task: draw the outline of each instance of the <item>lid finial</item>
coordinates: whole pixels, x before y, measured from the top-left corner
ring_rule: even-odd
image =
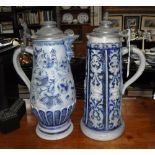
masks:
[[[101,25],[106,28],[110,28],[112,24],[112,20],[111,22],[108,18],[109,18],[109,13],[107,12],[104,13],[103,21],[101,21]]]
[[[104,14],[103,20],[108,20],[109,14],[110,13],[106,12]]]
[[[99,27],[95,28],[91,34],[90,32],[90,36],[101,37],[108,35],[109,36],[118,36],[119,38],[119,34],[118,29],[113,28],[112,24],[113,25],[112,19],[111,21],[109,18],[109,14],[110,13],[106,12],[105,11],[103,19],[100,24]]]

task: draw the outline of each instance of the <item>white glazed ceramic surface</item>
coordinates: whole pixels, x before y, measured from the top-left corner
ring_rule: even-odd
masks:
[[[74,31],[71,29],[66,29],[64,32],[65,34],[70,35],[74,35]]]
[[[81,121],[81,129],[84,134],[93,139],[98,140],[106,141],[107,140],[111,140],[118,137],[122,134],[124,129],[124,125],[121,114],[122,94],[128,86],[132,83],[141,75],[144,70],[145,66],[145,60],[144,56],[140,50],[134,48],[134,52],[140,56],[141,62],[138,70],[135,75],[124,84],[124,87],[122,84],[122,54],[127,54],[128,53],[127,49],[121,49],[120,43],[111,43],[107,44],[101,43],[95,44],[97,43],[88,43],[88,52],[86,68],[85,92],[85,98],[84,115]]]
[[[87,56],[86,61],[86,74],[84,83],[85,93],[84,114],[81,120],[81,129],[84,134],[89,137],[93,139],[98,140],[105,141],[114,139],[118,137],[123,133],[124,129],[124,122],[122,118],[121,110],[122,98],[122,94],[124,94],[126,88],[137,79],[143,72],[145,68],[145,59],[144,55],[141,50],[136,48],[132,47],[132,52],[138,56],[140,60],[140,65],[137,72],[123,85],[122,72],[122,56],[129,53],[127,48],[122,48],[122,44],[121,39],[117,34],[112,37],[106,36],[106,34],[97,36],[98,35],[93,36],[88,34],[87,38],[88,38],[87,48],[88,48]]]
[[[47,41],[37,40],[33,42],[33,51],[28,48],[24,49],[29,53],[33,54],[33,67],[31,83],[31,88],[30,83],[28,79],[24,74],[17,60],[18,58],[18,54],[21,52],[20,49],[16,50],[13,58],[14,66],[18,74],[20,75],[27,85],[30,91],[30,99],[33,112],[38,119],[39,122],[37,127],[36,132],[39,137],[51,140],[63,138],[70,134],[73,128],[72,122],[68,121],[76,102],[75,88],[70,66],[70,57],[67,52],[68,44],[70,47],[70,41],[66,40],[66,46],[63,40]]]
[[[89,17],[88,14],[83,12],[83,13],[78,14],[77,18],[79,23],[83,24],[88,22],[89,21]]]
[[[120,127],[113,131],[96,131],[89,128],[85,126],[82,120],[81,119],[80,125],[82,132],[87,136],[92,139],[102,141],[106,141],[113,140],[121,136],[124,131],[125,127],[124,122],[122,122],[122,125]]]
[[[32,105],[39,110],[42,109],[53,110],[51,109],[58,110],[63,109],[72,105],[75,103],[75,94],[73,77],[72,76],[69,62],[66,54],[65,49],[63,42],[63,41],[54,42],[48,41],[33,41],[33,50],[34,56],[33,71],[31,81],[31,92],[30,97]]]
[[[57,140],[67,137],[73,130],[73,122],[72,124],[71,120],[67,121],[63,126],[58,126],[60,127],[54,130],[47,130],[44,128],[43,128],[38,124],[36,128],[36,133],[40,138],[48,140]],[[31,104],[30,99],[24,99],[26,103],[26,106],[29,110],[31,108]],[[69,129],[67,130],[65,131],[67,132],[61,132],[65,130],[65,129]],[[44,132],[41,131],[43,130]],[[48,134],[45,133],[47,132]],[[55,134],[58,133],[60,134]]]
[[[62,22],[65,23],[71,24],[73,21],[73,17],[71,13],[66,13],[64,14],[63,14],[62,18]]]
[[[21,52],[21,48],[16,49],[13,56],[13,61],[14,67],[18,74],[23,80],[26,84],[30,92],[30,99],[33,112],[38,120],[38,124],[36,130],[38,136],[44,139],[51,140],[55,140],[63,138],[67,136],[71,133],[73,129],[73,125],[70,119],[70,116],[74,108],[76,101],[75,87],[73,78],[70,66],[70,62],[72,55],[73,57],[73,52],[70,46],[77,37],[77,36],[68,36],[57,39],[51,38],[42,39],[38,39],[33,40],[33,47],[26,47],[25,51],[33,55],[33,66],[31,83],[23,71],[20,65],[19,60],[19,55]]]
[[[46,130],[43,128],[38,124],[36,128],[36,133],[40,138],[48,140],[57,140],[62,139],[66,137],[71,134],[71,133],[73,130],[73,124],[70,120],[70,122],[66,124],[63,128],[60,129],[62,130],[57,129],[52,132],[52,130],[49,131],[51,131],[50,134],[48,129],[47,132],[49,134],[46,134]],[[64,131],[66,132],[61,132]],[[60,134],[55,134],[58,133]],[[43,131],[45,132],[42,132]]]

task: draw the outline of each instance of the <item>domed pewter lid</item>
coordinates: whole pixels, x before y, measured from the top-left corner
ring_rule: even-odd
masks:
[[[45,21],[42,25],[41,29],[36,32],[36,34],[31,38],[34,39],[45,39],[43,38],[47,39],[45,38],[54,39],[60,39],[68,36],[61,31],[61,30],[56,27],[56,22],[54,21]]]
[[[104,15],[104,18],[102,22],[101,20],[101,23],[99,27],[94,29],[93,32],[92,32],[87,35],[94,37],[99,37],[108,36],[106,35],[111,36],[117,36],[118,35],[119,37],[119,31],[116,29],[112,28],[113,23],[108,18],[108,13],[107,11]]]

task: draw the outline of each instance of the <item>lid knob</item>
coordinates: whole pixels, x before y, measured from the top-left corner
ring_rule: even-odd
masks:
[[[101,26],[105,27],[103,28],[108,28],[112,27],[112,21],[111,21],[107,18],[109,18],[109,13],[107,12],[104,13],[103,21],[101,21]]]
[[[105,11],[103,19],[106,20],[108,20],[109,14],[110,13],[106,12]]]
[[[112,36],[119,37],[119,33],[118,30],[113,28],[112,26],[113,22],[107,18],[109,18],[109,16],[108,12],[105,12],[104,16],[103,21],[102,20],[99,26],[100,27],[95,28],[90,34],[87,34],[90,36],[101,37],[105,36],[104,37],[107,35],[108,36]]]
[[[47,37],[52,38],[58,36],[56,37],[60,37],[59,38],[64,36],[63,32],[58,28],[56,26],[56,22],[54,21],[44,21],[44,23],[42,25],[41,29],[38,30],[35,35],[37,36],[35,37],[44,37],[42,38]]]

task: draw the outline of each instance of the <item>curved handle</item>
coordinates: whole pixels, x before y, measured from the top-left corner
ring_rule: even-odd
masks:
[[[65,37],[64,44],[66,51],[68,60],[70,61],[73,56],[74,58],[74,53],[71,47],[72,44],[75,40],[76,39],[80,36],[77,35],[73,35],[75,36],[69,35],[66,39]]]
[[[17,73],[22,79],[25,83],[29,90],[30,92],[30,81],[26,75],[21,67],[19,60],[19,55],[21,52],[21,47],[20,47],[14,51],[13,58],[13,64],[15,69]],[[33,50],[32,47],[27,47],[26,46],[25,51],[31,54],[33,54]]]
[[[143,72],[145,68],[145,61],[146,63],[145,57],[142,51],[137,48],[133,47],[131,47],[131,48],[133,52],[134,53],[139,56],[140,60],[140,64],[136,73],[127,81],[126,81],[124,85],[123,84],[122,94],[124,94],[127,87],[137,80],[141,75]],[[122,48],[122,55],[124,55],[128,53],[128,49],[126,48]]]

